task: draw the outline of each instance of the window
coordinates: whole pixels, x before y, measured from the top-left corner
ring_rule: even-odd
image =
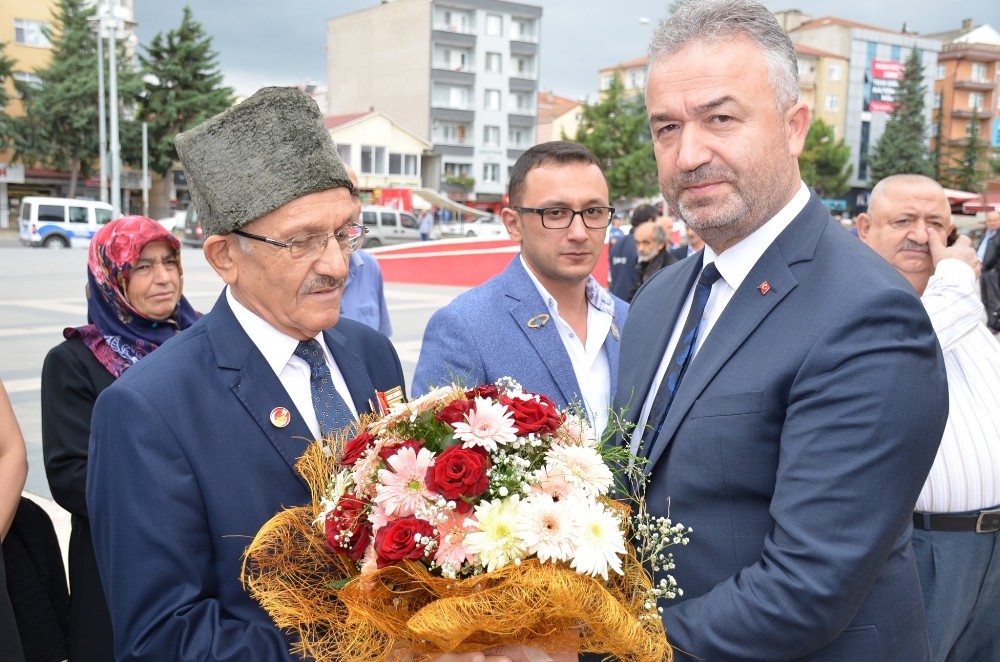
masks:
[[[419,224],[416,218],[409,214],[404,212],[400,212],[400,225],[405,228],[414,229],[419,229]]]
[[[979,92],[969,92],[969,109],[971,110],[982,111],[984,106],[984,95]]]
[[[62,223],[66,222],[66,208],[61,205],[56,205],[40,204],[38,210],[38,219],[39,223]]]
[[[39,87],[42,83],[41,79],[37,74],[30,72],[15,72],[13,75],[14,80],[33,87]],[[18,90],[15,97],[22,98],[23,94]]]
[[[615,77],[615,73],[614,72],[610,73],[606,73],[601,75],[601,79],[600,90],[606,90],[610,88]]]
[[[841,81],[841,62],[832,62],[828,63],[827,72],[827,79],[830,81]]]
[[[502,36],[502,16],[495,14],[487,14],[486,19],[486,34],[489,36]]]
[[[511,75],[524,78],[534,78],[534,71],[533,58],[527,57],[516,56],[512,58],[511,66],[513,71]]]
[[[490,89],[485,90],[484,103],[485,110],[500,110],[501,106],[500,90]]]
[[[644,70],[635,69],[629,72],[629,82],[628,89],[640,89],[645,87],[645,74]]]
[[[484,126],[483,142],[484,146],[491,147],[500,147],[500,128],[497,126]]]
[[[934,100],[934,104],[933,108],[938,109],[942,107],[943,94],[939,92],[940,93],[935,93]]]
[[[488,163],[483,165],[483,182],[488,183],[499,184],[500,170],[499,164],[492,164]]]
[[[79,207],[71,206],[68,208],[69,214],[69,223],[75,223],[86,224],[88,221],[88,210],[84,207]]]
[[[444,172],[445,176],[469,176],[471,173],[471,164],[453,163],[444,163]]]
[[[446,123],[441,125],[438,140],[441,142],[456,144],[464,144],[466,141],[466,125]]]
[[[511,147],[525,147],[529,146],[529,129],[522,127],[510,127],[508,142]]]
[[[513,40],[526,41],[535,41],[535,31],[534,27],[535,23],[532,19],[513,18],[511,24],[511,37]]]
[[[987,73],[987,64],[980,62],[973,62],[971,65],[971,70],[972,80],[976,82],[988,82]]]
[[[936,80],[942,80],[946,78],[946,65],[939,63],[936,68]]]
[[[363,211],[362,216],[362,221],[363,225],[368,226],[377,226],[377,217],[376,212],[372,211]]]
[[[500,53],[490,52],[486,52],[486,72],[491,73],[501,73],[501,67],[502,59]]]
[[[389,175],[396,175],[414,176],[418,175],[417,168],[417,159],[416,155],[391,153],[389,155]]]
[[[51,44],[48,38],[44,35],[43,29],[50,29],[49,23],[25,19],[18,19],[14,18],[15,36],[15,43],[23,45],[51,48]]]
[[[466,86],[451,85],[443,84],[435,84],[433,92],[433,102],[436,106],[461,109],[469,109],[470,105],[470,88]]]
[[[833,112],[839,111],[839,95],[827,95],[825,98],[825,110]]]
[[[386,174],[386,153],[384,147],[363,145],[361,147],[361,160],[360,169],[362,173],[377,174]]]
[[[530,114],[532,110],[531,94],[524,92],[511,92],[510,107],[511,112]]]

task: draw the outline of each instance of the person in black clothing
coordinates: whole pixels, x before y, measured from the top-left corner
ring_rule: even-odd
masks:
[[[108,223],[92,238],[88,262],[88,325],[64,330],[65,341],[50,350],[43,364],[41,387],[43,453],[48,481],[54,500],[73,515],[69,552],[70,588],[70,660],[76,662],[114,660],[111,623],[95,559],[85,494],[91,414],[98,395],[138,360],[193,323],[199,316],[182,295],[182,273],[178,241],[156,221],[140,216],[126,216]]]
[[[609,251],[610,264],[609,275],[609,289],[612,294],[626,300],[633,291],[636,277],[636,269],[637,255],[635,242],[632,234],[628,234],[614,244]],[[636,207],[632,212],[631,223],[632,233],[638,227],[644,223],[656,220],[658,213],[654,205],[644,204]]]
[[[637,256],[635,284],[626,301],[630,302],[640,287],[658,271],[664,267],[675,263],[678,259],[667,249],[667,235],[661,226],[657,223],[645,223],[634,229],[632,235],[636,248]]]
[[[0,381],[0,543],[6,537],[13,521],[27,473],[27,465],[25,444],[6,391]],[[0,659],[13,662],[18,662],[24,659],[13,608],[7,591],[3,553],[0,547]]]

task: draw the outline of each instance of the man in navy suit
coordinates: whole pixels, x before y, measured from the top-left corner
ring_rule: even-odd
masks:
[[[501,274],[462,295],[433,315],[426,329],[412,387],[417,396],[433,387],[457,381],[469,386],[494,381],[506,375],[515,379],[527,390],[549,396],[560,408],[572,403],[583,405],[599,432],[604,429],[617,372],[620,329],[627,312],[627,304],[605,291],[591,274],[602,252],[606,229],[612,217],[607,184],[598,160],[585,148],[574,143],[555,141],[533,146],[519,158],[511,172],[509,188],[510,206],[502,209],[502,219],[512,239],[520,243],[521,251]]]
[[[99,396],[93,415],[87,495],[98,562],[112,617],[117,659],[158,661],[289,660],[289,640],[241,586],[242,553],[263,523],[282,508],[310,503],[310,491],[294,469],[295,461],[320,433],[324,412],[314,409],[310,363],[296,354],[299,343],[312,341],[346,410],[329,425],[336,430],[368,408],[376,393],[404,384],[396,351],[383,335],[362,324],[337,317],[349,258],[364,234],[354,222],[351,184],[313,99],[292,88],[267,88],[175,139],[205,231],[204,255],[227,285],[211,312],[128,372]]]
[[[679,659],[730,660],[929,660],[929,645],[911,543],[912,507],[934,458],[947,415],[948,399],[943,360],[930,321],[908,283],[877,255],[840,228],[800,178],[797,162],[809,125],[808,107],[798,101],[797,65],[792,43],[765,6],[750,0],[707,0],[683,4],[652,38],[646,102],[662,191],[667,201],[707,243],[702,252],[662,272],[636,294],[624,331],[616,403],[634,405],[627,417],[639,425],[630,437],[631,448],[647,457],[649,511],[693,527],[690,544],[675,551],[680,599],[662,602],[665,629]],[[685,323],[693,302],[703,309]],[[680,332],[698,319],[694,333]],[[676,346],[690,350],[673,358]]]

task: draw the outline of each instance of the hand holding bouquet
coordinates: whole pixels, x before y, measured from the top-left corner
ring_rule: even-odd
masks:
[[[627,472],[630,465],[624,449],[601,447],[583,416],[558,410],[546,396],[524,392],[510,380],[473,388],[443,387],[409,403],[396,404],[382,418],[369,421],[355,437],[331,446],[315,444],[298,466],[314,490],[314,507],[281,512],[263,529],[248,551],[248,586],[280,626],[297,630],[300,652],[319,659],[380,660],[403,648],[418,655],[479,650],[503,644],[537,646],[551,650],[605,652],[624,660],[661,660],[670,654],[654,600],[675,590],[669,576],[655,587],[627,540],[631,509],[609,498],[617,479],[608,464]],[[684,541],[682,526],[650,521],[640,510],[638,531],[653,548]],[[673,567],[659,549],[646,549],[661,568]]]

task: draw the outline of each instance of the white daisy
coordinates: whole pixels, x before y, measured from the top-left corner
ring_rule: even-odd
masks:
[[[595,496],[606,494],[613,484],[613,475],[595,448],[580,446],[555,446],[546,452],[547,467],[550,472],[557,470],[562,473],[566,481],[577,486],[587,493]]]
[[[475,507],[476,529],[465,536],[464,546],[467,551],[476,555],[476,561],[490,572],[525,558],[526,552],[523,540],[515,533],[521,504],[518,494],[508,499],[502,500],[482,501]]]
[[[556,502],[550,495],[539,493],[530,496],[523,502],[516,525],[516,534],[523,540],[529,554],[535,554],[541,562],[571,560],[579,540],[579,532],[572,508],[567,508],[565,502]]]
[[[486,398],[477,397],[473,408],[465,416],[465,421],[454,423],[454,437],[464,442],[463,448],[481,447],[490,452],[495,451],[499,445],[509,444],[516,439],[516,428],[514,424],[512,413],[505,406]]]
[[[574,510],[578,509],[578,516],[580,539],[570,566],[579,572],[592,576],[599,575],[607,581],[609,568],[622,575],[622,557],[626,552],[624,537],[619,525],[619,517],[598,502],[587,500],[574,504]]]

